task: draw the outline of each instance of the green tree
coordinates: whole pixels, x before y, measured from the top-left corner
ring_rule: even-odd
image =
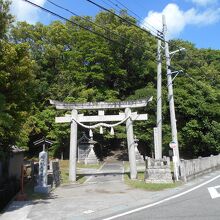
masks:
[[[20,93],[32,83],[34,84],[33,95],[28,91],[25,100],[20,99],[17,103],[30,103],[31,113],[27,114],[26,121],[20,133],[23,140],[31,142],[42,135],[55,139],[55,151],[59,152],[61,146],[69,146],[69,125],[56,125],[53,120],[56,114],[64,114],[64,112],[57,113],[49,104],[49,98],[67,102],[112,101],[144,98],[154,95],[154,100],[147,108],[139,111],[148,114],[150,119],[146,122],[137,122],[135,126],[135,133],[147,150],[148,155],[153,151],[153,128],[156,124],[156,39],[130,24],[109,13],[101,12],[95,18],[86,16],[83,20],[79,17],[72,17],[71,20],[112,40],[110,41],[85,30],[76,25],[55,21],[48,25],[39,24],[31,25],[21,21],[11,30],[10,39],[10,45],[16,48],[22,48],[28,59],[24,66],[28,66],[28,63],[32,63],[26,72],[29,85],[21,87]],[[169,42],[171,50],[176,49],[181,46],[186,48],[187,54],[173,57],[171,68],[175,70],[181,69],[188,74],[178,76],[174,81],[174,92],[179,140],[181,157],[193,157],[219,153],[219,124],[220,112],[219,107],[220,96],[219,92],[220,78],[220,50],[198,49],[191,43],[179,40]],[[166,79],[164,76],[163,83],[163,151],[167,156],[171,137],[171,133],[168,103],[166,99],[167,95]],[[105,134],[106,141],[115,141],[125,139],[125,128],[121,126],[116,129],[116,134],[113,138]],[[3,93],[0,97],[1,105],[2,117],[15,116],[6,114],[8,99]],[[135,24],[135,19],[129,16],[125,11],[121,11],[121,16]],[[17,66],[15,60],[12,66]],[[21,55],[16,59],[22,59]]]
[[[15,144],[19,142],[23,143],[24,139],[20,132],[22,129],[29,112],[31,108],[33,89],[34,71],[35,62],[30,58],[29,53],[29,46],[23,43],[19,44],[14,44],[9,41],[8,34],[7,30],[8,30],[13,20],[11,15],[9,13],[9,1],[0,1],[1,8],[0,13],[0,139],[2,146],[0,149],[1,152],[0,155],[2,155],[9,150],[9,145]]]

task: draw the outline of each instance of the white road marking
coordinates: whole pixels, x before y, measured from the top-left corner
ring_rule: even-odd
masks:
[[[120,214],[116,215],[103,219],[104,220],[110,220],[114,219],[131,214],[136,212],[141,211],[148,208],[153,207],[160,204],[176,198],[180,197],[193,191],[197,189],[202,187],[202,186],[206,185],[211,182],[219,178],[220,178],[220,175],[217,176],[201,184],[190,189],[183,192],[167,198],[157,202],[150,204],[147,205],[142,207],[131,210]]]
[[[213,187],[209,187],[208,190],[212,199],[214,199],[220,197],[220,193],[216,190],[219,188],[220,188],[220,185]]]
[[[90,214],[96,212],[92,210],[87,210],[82,213],[86,214]]]

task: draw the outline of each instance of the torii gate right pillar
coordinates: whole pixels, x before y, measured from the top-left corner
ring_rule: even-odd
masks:
[[[133,179],[137,179],[137,169],[136,164],[135,147],[133,131],[133,124],[131,118],[129,117],[126,122],[127,139],[128,149],[129,158],[130,168],[130,178]],[[125,112],[126,117],[130,115],[131,115],[131,109],[126,107]]]

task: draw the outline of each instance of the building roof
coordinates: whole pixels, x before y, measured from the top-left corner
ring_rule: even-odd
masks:
[[[19,146],[13,145],[10,147],[11,152],[16,153],[23,153],[25,150],[18,147]]]
[[[82,136],[79,140],[78,138],[78,144],[95,144],[98,143],[91,138],[88,138],[84,132]]]

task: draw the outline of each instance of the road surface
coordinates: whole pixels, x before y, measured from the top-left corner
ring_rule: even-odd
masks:
[[[113,219],[124,220],[185,220],[220,220],[220,175],[215,177],[194,187],[175,195],[161,200],[151,204],[134,209],[132,209],[126,212],[104,218],[102,219],[109,220]]]
[[[28,201],[20,202],[16,201],[12,202],[5,212],[0,216],[0,220],[51,220],[101,220],[122,219],[146,220],[150,219],[155,220],[159,220],[199,219],[220,220],[220,170],[172,189],[154,192],[131,188],[123,183],[121,173],[123,169],[122,163],[107,162],[96,174],[91,176],[86,183],[81,185],[75,184],[64,185],[57,188],[52,191],[48,198],[34,201]]]

